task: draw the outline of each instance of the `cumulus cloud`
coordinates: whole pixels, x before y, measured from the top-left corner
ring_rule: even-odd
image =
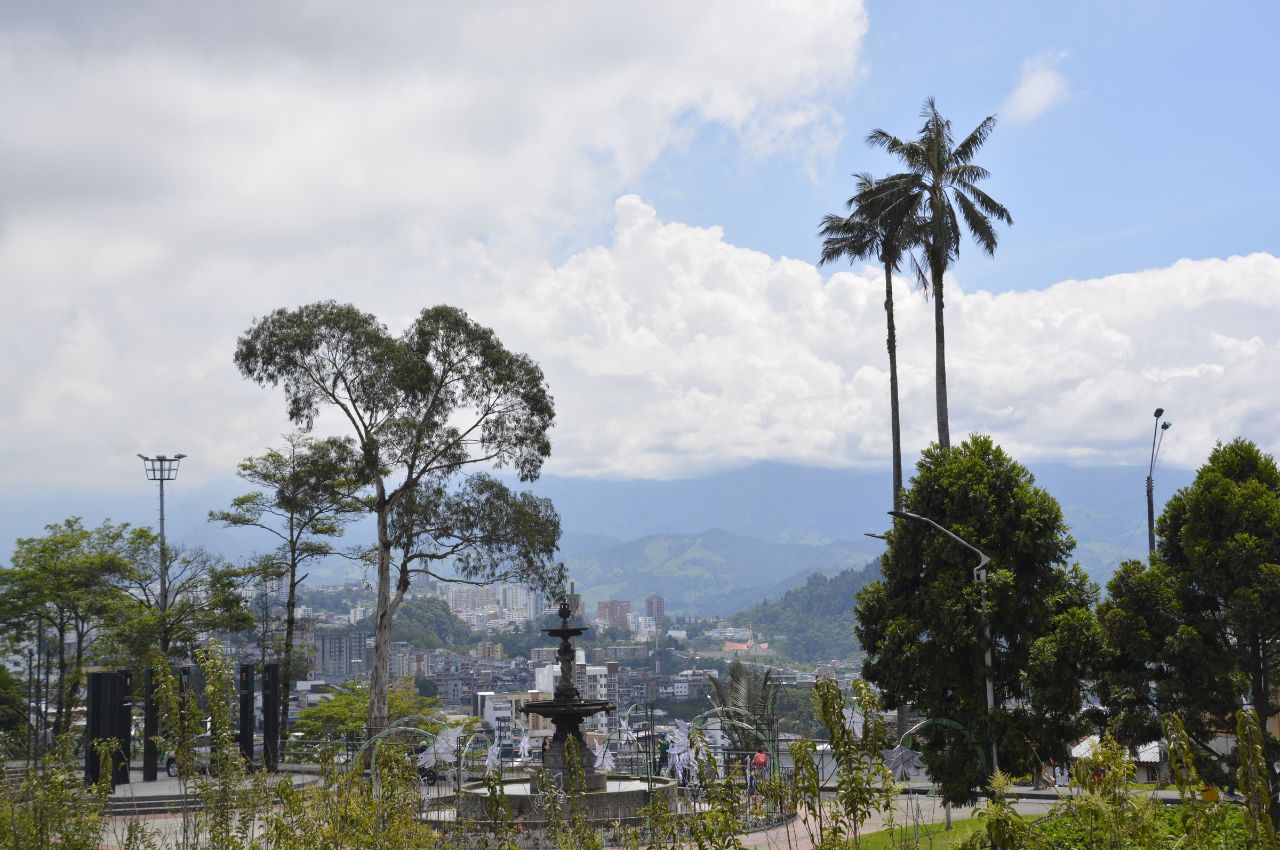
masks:
[[[1061,50],[1038,55],[1024,62],[1019,83],[1000,108],[1000,116],[1016,123],[1029,123],[1035,121],[1068,96],[1070,88],[1065,77],[1055,67],[1068,56],[1067,51]]]
[[[763,459],[823,465],[886,465],[889,456],[887,359],[884,351],[883,274],[873,267],[823,277],[808,263],[768,256],[727,243],[719,230],[661,221],[653,208],[631,195],[618,200],[614,243],[585,251],[540,274],[496,312],[497,323],[536,347],[560,399],[555,469],[581,475],[678,477]],[[1243,433],[1270,447],[1280,446],[1280,420],[1263,388],[1280,365],[1280,258],[1259,254],[1221,260],[1183,261],[1168,267],[995,295],[949,282],[947,312],[953,440],[975,430],[992,434],[1022,460],[1062,459],[1093,463],[1132,463],[1154,406],[1165,406],[1178,425],[1162,452],[1169,463],[1198,465],[1216,440]],[[905,448],[914,452],[935,439],[932,307],[902,280],[896,294]]]
[[[616,197],[668,147],[708,122],[730,128],[750,156],[818,156],[839,128],[826,94],[854,76],[865,15],[857,4],[781,4],[733,15],[714,4],[508,6],[497,18],[475,5],[204,5],[193,22],[165,3],[117,8],[47,3],[22,6],[0,29],[0,92],[15,119],[0,125],[0,387],[0,477],[14,492],[72,483],[108,487],[137,477],[135,452],[186,452],[185,481],[223,477],[287,428],[279,394],[243,382],[230,362],[236,336],[269,309],[326,298],[353,302],[399,330],[426,304],[457,303],[545,366],[558,409],[552,469],[572,475],[677,477],[762,459],[821,464],[886,465],[889,448],[881,273],[870,267],[823,277],[810,263],[776,258],[726,242],[721,231],[666,221],[639,197]],[[1243,433],[1275,447],[1280,424],[1261,388],[1280,368],[1280,261],[1268,254],[1200,261],[997,297],[950,281],[947,312],[954,432],[991,431],[1021,458],[1131,459],[1157,403],[1178,423],[1163,453],[1172,463],[1198,463],[1214,439]],[[912,451],[933,440],[931,307],[904,283],[898,287],[905,445]],[[587,237],[613,221],[610,240]]]
[[[12,120],[0,126],[0,339],[0,385],[13,402],[0,411],[0,475],[9,480],[113,481],[135,451],[187,450],[194,476],[202,463],[224,475],[236,458],[260,449],[284,428],[277,401],[240,380],[229,364],[235,336],[272,308],[328,297],[356,303],[399,327],[424,304],[446,301],[482,311],[550,251],[594,243],[617,195],[667,149],[708,124],[729,128],[750,155],[785,155],[805,163],[833,149],[829,98],[843,95],[854,76],[867,15],[858,1],[815,4],[659,2],[634,6],[580,2],[528,5],[363,3],[179,4],[145,1],[116,8],[56,1],[6,6],[0,21],[0,91]]]

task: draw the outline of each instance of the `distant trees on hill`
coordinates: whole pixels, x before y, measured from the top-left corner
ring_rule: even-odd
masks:
[[[803,586],[789,591],[777,602],[765,602],[732,617],[735,625],[748,626],[770,637],[771,647],[788,659],[806,663],[849,658],[860,649],[854,633],[853,611],[858,590],[879,576],[877,566],[873,563],[859,570],[849,569],[829,577],[819,573],[811,574]]]

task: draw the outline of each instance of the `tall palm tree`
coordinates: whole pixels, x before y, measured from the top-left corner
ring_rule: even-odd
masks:
[[[973,163],[974,156],[992,132],[996,122],[995,116],[988,116],[958,144],[954,143],[950,122],[938,113],[934,99],[929,97],[922,108],[923,124],[915,140],[904,141],[878,128],[868,135],[867,142],[897,157],[908,170],[883,179],[857,197],[857,204],[891,217],[913,213],[928,222],[923,247],[934,302],[937,415],[940,447],[949,448],[949,424],[946,381],[943,282],[945,271],[959,255],[962,218],[973,239],[989,255],[993,255],[998,241],[992,219],[1013,224],[1009,211],[975,185],[989,176],[989,171]]]
[[[883,214],[868,200],[875,197],[877,183],[868,173],[855,174],[857,193],[845,204],[850,213],[847,217],[833,214],[824,216],[819,234],[824,240],[819,266],[844,258],[854,260],[874,257],[883,264],[885,279],[885,302],[889,367],[893,481],[893,508],[900,511],[903,488],[900,416],[892,276],[904,256],[923,240],[922,223],[905,205],[894,206]]]

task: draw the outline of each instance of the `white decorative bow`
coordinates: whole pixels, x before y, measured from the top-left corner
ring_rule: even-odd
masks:
[[[500,772],[501,768],[501,747],[500,742],[496,741],[490,746],[489,746],[486,753],[485,770],[486,773],[493,773]]]
[[[615,761],[613,753],[609,751],[605,742],[601,742],[594,747],[595,765],[595,770],[606,773],[613,772],[615,765]]]
[[[422,767],[430,767],[437,763],[451,764],[456,756],[458,741],[461,730],[455,727],[445,727],[436,736],[432,744],[418,757],[418,765]]]
[[[530,738],[527,731],[521,738],[518,744],[518,754],[520,758],[525,759],[530,758]]]

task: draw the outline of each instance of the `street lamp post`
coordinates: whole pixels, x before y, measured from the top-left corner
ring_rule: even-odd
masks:
[[[143,461],[147,479],[157,481],[159,485],[159,506],[160,582],[160,612],[166,611],[168,606],[167,567],[167,553],[165,535],[164,482],[176,479],[179,463],[187,455],[179,453],[170,458],[163,454],[151,457],[140,454],[136,455]]]
[[[1147,518],[1148,528],[1149,557],[1154,554],[1155,545],[1153,479],[1155,465],[1159,449],[1162,444],[1164,432],[1170,428],[1172,423],[1167,421],[1161,421],[1164,413],[1164,408],[1156,408],[1154,412],[1155,422],[1153,430],[1153,438],[1148,475],[1146,481]]]
[[[891,516],[929,525],[979,556],[979,563],[973,570],[974,579],[979,583],[981,592],[981,603],[985,613],[987,599],[986,588],[988,577],[987,565],[992,559],[976,547],[932,519],[906,511],[893,510],[888,512]],[[997,746],[994,725],[995,708],[993,678],[992,634],[989,614],[985,616],[984,634],[985,638],[986,698],[990,730],[990,744],[991,770],[993,774],[998,768]]]

